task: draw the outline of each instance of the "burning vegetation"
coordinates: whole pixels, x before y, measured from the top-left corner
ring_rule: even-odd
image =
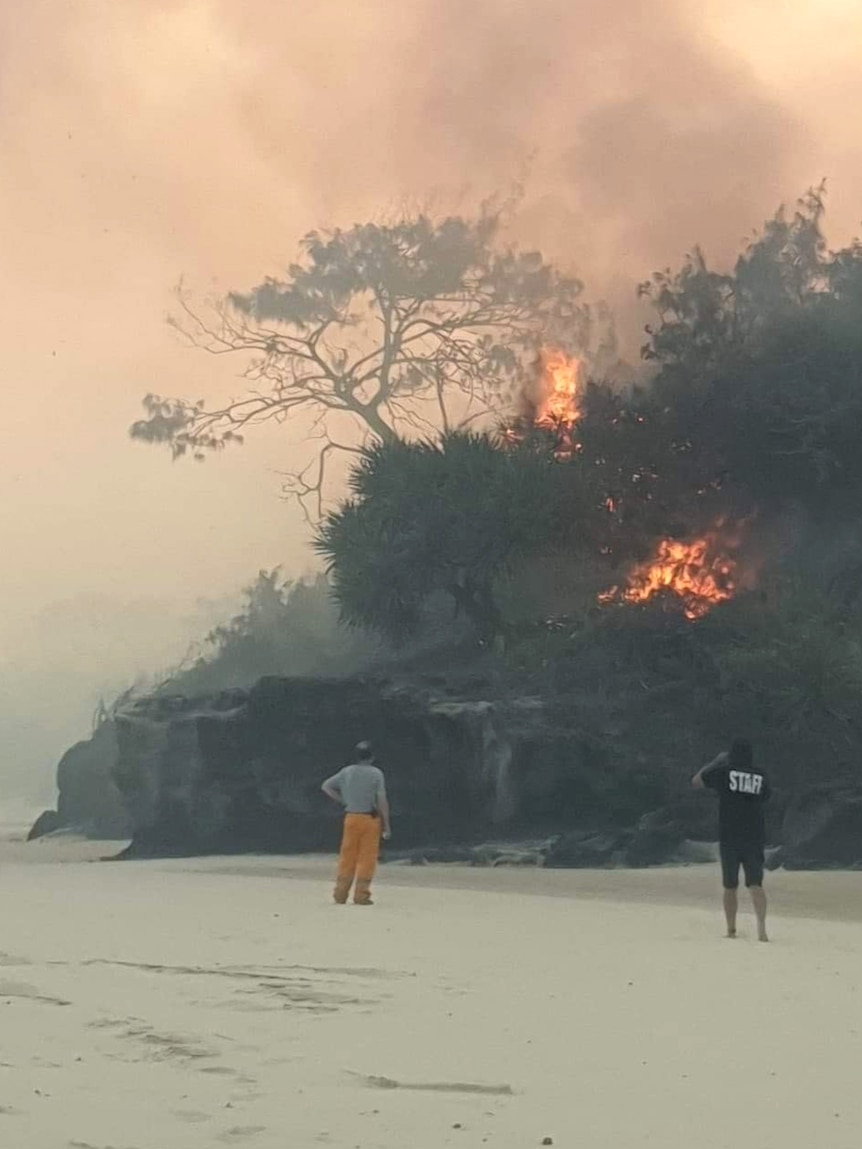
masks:
[[[611,366],[591,380],[587,365],[552,347],[544,352],[512,425],[501,435],[449,431],[428,441],[415,437],[368,446],[351,473],[350,498],[326,518],[317,537],[344,620],[405,645],[416,633],[434,634],[432,669],[447,692],[499,689],[504,698],[539,697],[555,750],[568,737],[578,764],[577,804],[585,819],[659,806],[677,789],[669,731],[680,758],[697,757],[720,730],[744,730],[786,769],[786,793],[801,794],[805,785],[852,781],[857,794],[862,725],[862,451],[862,243],[831,254],[819,231],[820,201],[810,196],[794,214],[779,213],[726,274],[714,272],[696,251],[677,274],[658,274],[645,292],[655,311],[644,349],[651,376],[640,388]],[[590,333],[571,330],[559,348],[588,346]]]
[[[569,458],[580,448],[575,438],[575,428],[581,416],[582,387],[581,378],[583,367],[582,361],[577,356],[567,356],[562,350],[543,348],[540,356],[541,370],[541,394],[537,404],[534,422],[537,427],[550,430],[557,436],[556,457],[561,460]]]
[[[554,440],[553,454],[558,461],[568,461],[580,448],[575,432],[582,413],[585,366],[582,360],[557,348],[543,347],[539,354],[534,381],[527,387],[521,397],[521,413],[504,428],[503,437],[511,445],[521,444],[533,429],[548,433]]]
[[[590,346],[590,324],[573,322],[563,342],[544,347],[517,413],[501,436],[449,430],[435,439],[385,438],[367,448],[351,473],[351,498],[325,518],[316,543],[329,566],[344,619],[401,639],[415,628],[431,626],[431,603],[469,620],[483,641],[494,640],[531,617],[583,617],[597,600],[614,633],[628,629],[624,615],[640,604],[664,605],[693,623],[767,580],[771,610],[794,581],[781,576],[791,569],[829,599],[838,573],[861,603],[862,535],[858,526],[862,465],[856,430],[862,423],[862,242],[830,253],[819,228],[823,202],[815,191],[792,213],[779,212],[742,254],[730,275],[713,271],[696,251],[678,272],[656,274],[642,292],[655,312],[643,351],[651,376],[639,386],[610,362],[599,379],[589,378],[589,358],[572,355],[572,348]],[[474,367],[479,381],[487,363],[513,364],[506,379],[516,381],[535,330],[563,331],[562,309],[548,306],[549,323],[532,325],[523,346],[505,355],[482,343]],[[508,390],[502,378],[486,391],[489,401]]]
[[[701,619],[715,606],[732,598],[741,585],[737,552],[741,544],[741,526],[734,530],[723,517],[709,531],[686,540],[667,537],[658,541],[651,558],[632,567],[624,584],[611,586],[597,596],[599,604],[643,604],[657,597],[667,597],[677,600],[685,617],[691,621]],[[555,438],[554,459],[564,464],[583,449],[576,428],[584,413],[585,363],[557,348],[542,348],[536,390],[529,404],[533,427],[551,432]],[[609,515],[617,513],[617,503],[612,495],[606,495],[602,503]],[[511,442],[518,442],[524,436],[511,428],[506,434]]]
[[[644,603],[658,595],[671,595],[678,599],[686,618],[693,621],[704,617],[713,607],[732,598],[738,587],[738,568],[736,560],[728,553],[721,541],[719,531],[710,531],[702,537],[687,542],[667,538],[660,541],[652,558],[634,567],[623,586],[615,586],[597,596],[600,603]]]

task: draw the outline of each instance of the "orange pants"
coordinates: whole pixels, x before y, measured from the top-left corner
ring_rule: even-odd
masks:
[[[338,869],[338,874],[334,894],[335,902],[345,904],[355,880],[354,900],[355,904],[370,904],[370,889],[377,865],[382,828],[381,819],[372,815],[349,813],[345,815]]]

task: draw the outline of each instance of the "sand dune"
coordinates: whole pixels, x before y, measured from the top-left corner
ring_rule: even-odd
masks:
[[[329,905],[329,862],[242,858],[106,865],[71,860],[77,847],[66,841],[0,853],[0,1007],[0,1144],[28,1149],[215,1149],[219,1146],[426,1149],[451,1146],[521,1149],[552,1139],[555,1146],[675,1148],[857,1146],[862,1128],[857,1072],[862,1044],[861,875],[775,875],[773,943],[759,946],[746,917],[737,943],[722,940],[713,868],[604,874],[390,868],[380,877],[378,904],[369,910]],[[834,917],[806,917],[820,905]]]

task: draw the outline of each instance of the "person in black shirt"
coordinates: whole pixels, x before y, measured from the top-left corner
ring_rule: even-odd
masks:
[[[742,867],[756,915],[759,941],[768,941],[766,926],[767,899],[763,887],[765,832],[764,807],[770,796],[770,785],[765,772],[754,766],[751,743],[743,739],[735,739],[729,752],[723,752],[695,774],[691,783],[696,789],[707,788],[717,793],[719,800],[719,823],[720,851],[724,891],[724,906],[728,938],[735,938],[738,900],[739,871]]]

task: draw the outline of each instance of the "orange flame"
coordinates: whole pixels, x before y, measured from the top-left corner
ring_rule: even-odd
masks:
[[[541,353],[543,396],[537,406],[535,421],[538,426],[573,426],[581,416],[579,401],[581,388],[580,380],[581,362],[577,357],[568,357],[561,350],[543,349]]]
[[[582,414],[580,402],[582,388],[581,379],[582,362],[575,356],[569,357],[562,350],[545,348],[541,352],[541,377],[539,382],[540,396],[536,404],[534,425],[555,431],[560,438],[555,454],[558,459],[570,458],[580,447],[573,437],[574,428]]]
[[[553,455],[559,460],[567,460],[582,447],[574,438],[574,430],[583,413],[580,404],[582,389],[581,377],[582,363],[576,356],[569,357],[561,349],[543,348],[540,353],[540,374],[520,397],[526,411],[502,432],[504,439],[513,444],[521,443],[525,435],[525,423],[554,432],[557,441]]]
[[[733,598],[738,586],[738,565],[728,552],[740,541],[723,539],[720,526],[700,538],[687,542],[664,538],[659,544],[654,557],[633,569],[624,588],[615,586],[599,595],[599,602],[643,603],[662,592],[673,594],[680,600],[685,617],[690,620],[702,619],[715,605]]]

